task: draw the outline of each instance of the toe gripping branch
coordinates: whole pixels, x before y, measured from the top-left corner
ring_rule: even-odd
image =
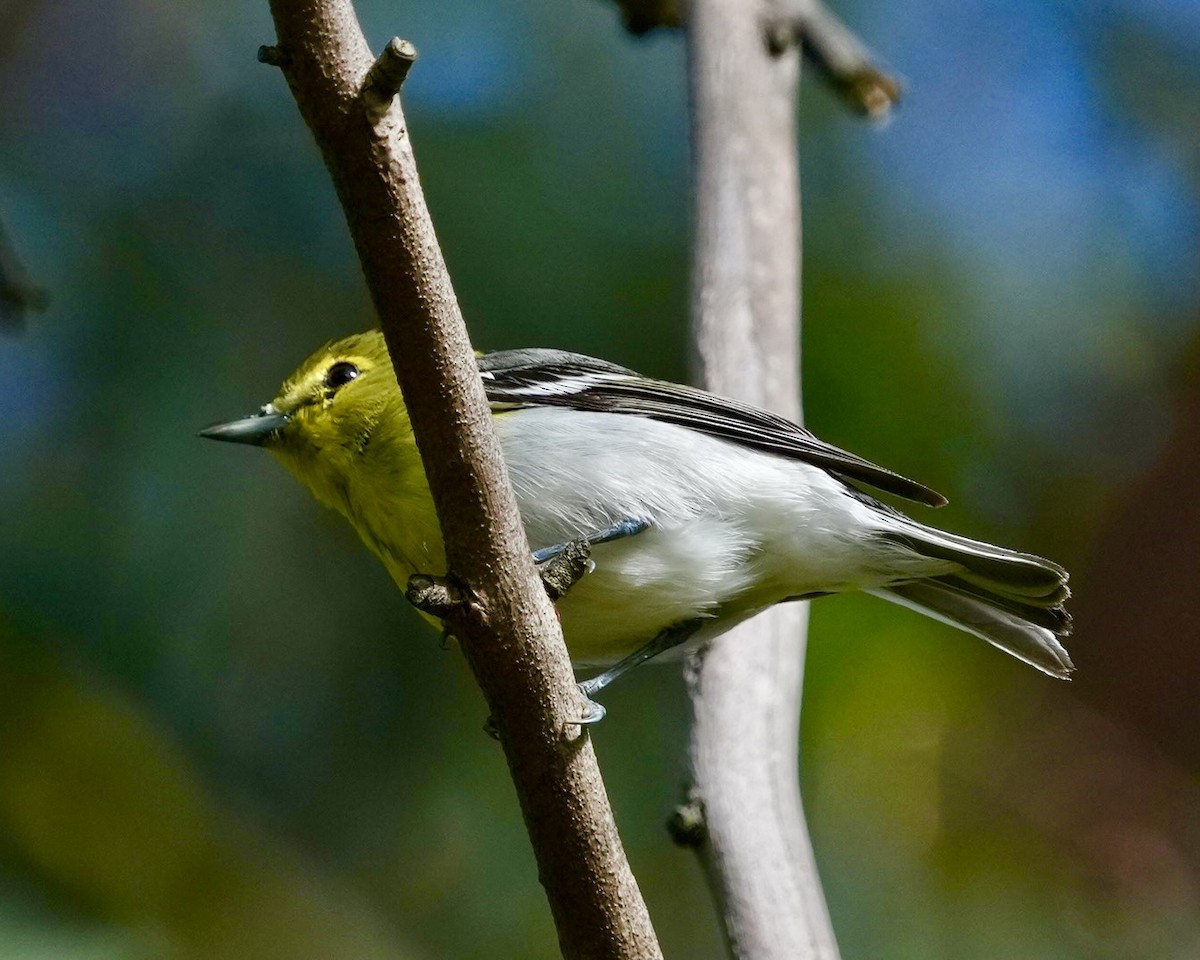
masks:
[[[581,725],[595,723],[604,718],[606,711],[602,705],[592,699],[592,695],[597,693],[634,668],[666,651],[687,641],[694,635],[703,623],[701,618],[681,622],[663,630],[649,642],[595,677],[579,683],[579,690],[585,702],[585,709],[582,718],[577,722]]]
[[[651,524],[643,519],[628,518],[598,532],[535,551],[533,557],[547,593],[552,601],[557,602],[596,565],[591,559],[591,547],[643,533]],[[584,725],[597,722],[605,716],[605,708],[590,697],[627,670],[662,651],[681,642],[696,629],[689,623],[665,630],[650,643],[597,677],[579,684],[585,710],[577,723]],[[438,577],[427,574],[413,574],[407,583],[406,597],[417,609],[443,620],[468,601],[465,589],[451,577]],[[498,736],[490,717],[485,729],[492,737]]]
[[[538,562],[538,571],[547,594],[553,603],[559,601],[584,576],[595,567],[591,557],[591,543],[586,539],[581,538],[552,548],[556,552],[546,560]]]
[[[590,557],[591,547],[641,533],[651,526],[643,519],[627,518],[605,529],[576,539],[538,550],[533,552],[533,559],[538,566],[544,585],[551,600],[557,602],[584,576],[593,570],[595,566]]]
[[[627,518],[601,531],[570,541],[536,551],[532,554],[547,592],[552,601],[558,602],[580,579],[596,567],[590,556],[593,546],[636,535],[648,529],[649,522],[641,519]],[[592,699],[590,694],[606,684],[595,685],[599,678],[578,685],[584,704],[583,712],[577,723],[581,725],[593,724],[604,718],[606,711],[602,705]]]

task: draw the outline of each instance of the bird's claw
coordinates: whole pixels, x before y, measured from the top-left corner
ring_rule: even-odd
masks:
[[[581,726],[595,724],[602,720],[606,715],[606,708],[601,704],[591,698],[589,685],[587,681],[577,684],[583,701],[583,711],[581,717],[571,723]]]

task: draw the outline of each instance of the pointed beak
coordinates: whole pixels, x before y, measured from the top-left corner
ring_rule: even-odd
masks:
[[[210,426],[198,432],[200,437],[223,441],[256,445],[263,445],[273,435],[289,422],[288,415],[280,413],[270,404],[266,404],[260,413],[239,419]]]

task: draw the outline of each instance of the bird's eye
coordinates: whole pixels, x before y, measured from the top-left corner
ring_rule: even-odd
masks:
[[[358,367],[351,362],[341,361],[332,365],[327,372],[323,382],[325,387],[334,390],[356,378],[361,374]]]

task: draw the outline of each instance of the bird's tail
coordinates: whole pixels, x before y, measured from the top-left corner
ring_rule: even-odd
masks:
[[[979,637],[1052,676],[1067,680],[1075,667],[1059,639],[1071,635],[1072,621],[1063,604],[1070,595],[1067,571],[1049,560],[949,534],[911,521],[899,531],[882,534],[925,557],[953,562],[963,568],[955,573],[895,583],[869,592],[879,597],[910,608]]]

